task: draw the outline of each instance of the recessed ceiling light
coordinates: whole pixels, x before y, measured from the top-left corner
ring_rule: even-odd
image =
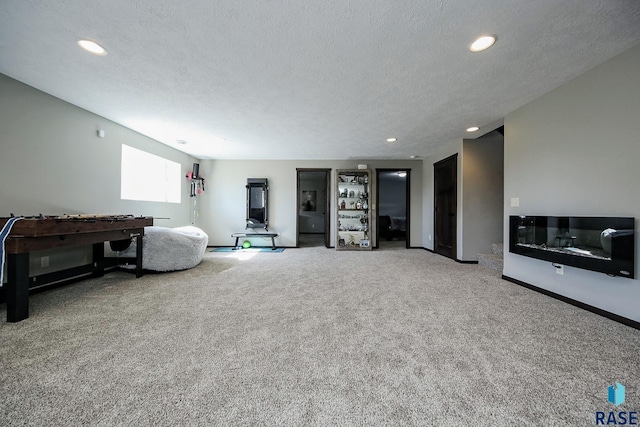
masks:
[[[85,50],[93,54],[100,56],[104,56],[108,53],[106,49],[102,46],[96,42],[89,40],[83,39],[76,41],[78,45]]]
[[[475,132],[479,130],[479,127],[475,126],[471,127],[470,127],[465,130],[468,132]]]
[[[480,52],[485,50],[492,46],[496,41],[496,36],[492,35],[486,35],[478,38],[469,46],[470,52]]]
[[[387,138],[386,141],[389,142],[396,142],[397,140],[397,138],[393,137],[389,138]]]
[[[184,145],[185,144],[187,144],[187,141],[183,140],[176,140],[176,143]]]

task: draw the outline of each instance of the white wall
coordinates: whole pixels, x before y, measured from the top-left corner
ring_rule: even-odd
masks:
[[[199,224],[209,236],[209,244],[213,246],[228,246],[233,243],[231,233],[243,231],[245,226],[245,187],[247,178],[269,178],[269,228],[282,235],[277,241],[278,246],[294,247],[296,242],[296,221],[298,210],[296,199],[296,168],[309,168],[356,169],[358,164],[368,164],[372,171],[376,168],[402,168],[411,169],[411,219],[411,242],[417,246],[421,246],[422,226],[421,216],[422,198],[422,162],[413,160],[380,161],[356,160],[332,161],[284,161],[206,160],[201,163],[201,174],[205,176],[207,181],[207,191],[202,199]],[[329,213],[331,221],[331,230],[335,232],[335,173],[331,173],[332,205]],[[251,242],[256,245],[268,245],[271,241]],[[335,245],[335,235],[332,231],[331,244]]]
[[[622,54],[515,111],[505,118],[505,159],[504,224],[505,248],[508,247],[508,215],[622,216],[640,217],[640,171],[638,164],[640,157],[640,45]],[[504,274],[509,276],[639,322],[640,280],[610,277],[603,274],[565,266],[564,276],[557,275],[550,263],[506,252]],[[638,243],[638,228],[636,219],[636,278],[640,253]],[[510,208],[511,197],[520,197],[520,208]]]

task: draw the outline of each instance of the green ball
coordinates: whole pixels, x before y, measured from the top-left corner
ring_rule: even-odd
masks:
[[[251,247],[251,243],[248,241],[244,241],[242,245],[242,247],[246,249]]]

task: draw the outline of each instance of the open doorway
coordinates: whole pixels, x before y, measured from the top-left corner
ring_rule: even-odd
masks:
[[[296,247],[330,246],[330,234],[329,215],[328,215],[330,204],[329,200],[330,194],[330,169],[303,169],[299,168],[297,171],[297,222]]]
[[[410,205],[410,169],[376,169],[377,185],[377,233],[377,247],[385,249],[388,248],[410,248],[409,230],[410,218],[409,219]]]

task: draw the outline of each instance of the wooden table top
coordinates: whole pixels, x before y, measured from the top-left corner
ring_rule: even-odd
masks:
[[[153,217],[148,216],[118,215],[63,215],[61,216],[48,216],[24,217],[20,220],[14,223],[8,238],[56,236],[83,233],[94,233],[104,231],[124,230],[135,228],[140,228],[153,225]],[[0,218],[0,228],[3,227],[10,218]]]

